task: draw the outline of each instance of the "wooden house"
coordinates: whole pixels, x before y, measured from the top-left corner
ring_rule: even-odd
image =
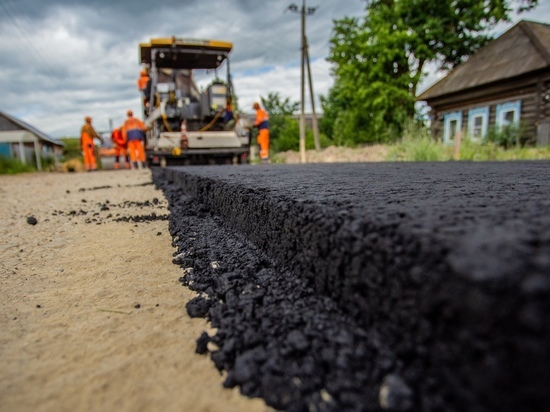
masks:
[[[0,156],[17,159],[25,164],[33,164],[38,170],[42,170],[42,158],[52,158],[56,162],[63,154],[64,143],[56,139],[51,137],[32,126],[18,119],[3,112],[0,112]]]
[[[508,125],[514,124],[522,127],[522,139],[526,144],[550,145],[550,25],[522,20],[492,41],[417,97],[419,101],[425,101],[431,109],[431,126],[434,137],[448,143],[452,143],[457,133],[468,136],[474,141],[482,141],[492,127],[498,129]]]

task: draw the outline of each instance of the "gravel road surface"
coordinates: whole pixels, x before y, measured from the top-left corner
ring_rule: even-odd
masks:
[[[0,412],[106,412],[211,411],[260,412],[268,410],[263,401],[245,398],[235,390],[223,389],[221,376],[208,359],[195,353],[195,338],[209,328],[204,319],[191,319],[185,312],[185,303],[197,295],[179,283],[180,268],[171,263],[173,250],[169,233],[167,202],[160,191],[154,188],[150,170],[132,171],[121,170],[90,173],[32,173],[0,177]]]

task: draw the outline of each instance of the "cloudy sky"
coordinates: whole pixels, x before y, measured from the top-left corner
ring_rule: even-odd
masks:
[[[271,92],[279,92],[283,98],[289,97],[293,101],[300,101],[300,15],[286,10],[293,2],[301,6],[300,0],[91,0],[0,0],[0,110],[28,122],[54,137],[78,135],[84,116],[91,115],[98,130],[109,130],[110,119],[115,126],[122,122],[127,108],[139,112],[140,98],[136,84],[139,71],[138,44],[151,38],[172,36],[230,41],[234,46],[231,56],[231,66],[234,84],[241,108],[249,113],[253,102]],[[307,7],[317,7],[315,13],[307,17],[306,24],[315,94],[326,94],[332,84],[329,65],[325,60],[328,55],[333,20],[348,16],[363,16],[365,0],[307,0]],[[550,0],[540,0],[537,10],[520,17],[550,23]],[[434,82],[438,74],[431,73],[420,88]],[[497,30],[504,31],[512,25],[502,23]]]

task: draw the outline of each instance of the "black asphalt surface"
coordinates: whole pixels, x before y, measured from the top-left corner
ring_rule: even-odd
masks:
[[[154,183],[163,189],[171,207],[170,228],[177,250],[174,261],[184,269],[181,282],[202,294],[186,306],[191,316],[206,316],[218,330],[216,337],[201,336],[196,351],[206,354],[210,340],[219,347],[209,351],[217,368],[228,371],[225,386],[239,386],[245,395],[263,397],[267,403],[281,410],[355,411],[388,410],[526,411],[550,409],[550,161],[533,162],[477,163],[462,162],[180,167],[153,170]]]

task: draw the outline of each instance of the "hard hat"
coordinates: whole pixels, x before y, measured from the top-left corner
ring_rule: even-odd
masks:
[[[91,123],[92,119],[91,117],[87,116],[85,118],[85,122],[87,123]]]
[[[132,110],[128,110],[127,112],[127,116],[129,117],[133,116],[133,114]]]

